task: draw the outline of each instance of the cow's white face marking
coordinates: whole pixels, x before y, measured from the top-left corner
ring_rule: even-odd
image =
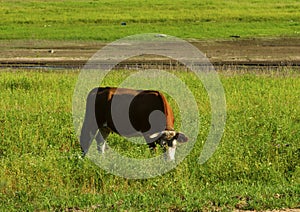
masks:
[[[177,143],[177,140],[175,138],[172,142],[172,147],[176,147]]]
[[[177,147],[169,147],[168,150],[168,159],[172,161],[176,160],[175,159],[175,154],[176,150],[175,152],[176,148]]]
[[[175,138],[172,142],[172,146],[169,146],[167,152],[168,150],[169,159],[172,161],[176,160],[175,159],[176,146],[177,142]]]

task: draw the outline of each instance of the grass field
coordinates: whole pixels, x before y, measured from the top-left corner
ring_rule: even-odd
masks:
[[[226,93],[227,119],[225,131],[217,151],[205,164],[200,165],[197,161],[210,127],[210,106],[206,91],[192,73],[184,71],[170,71],[187,84],[197,100],[201,123],[196,144],[191,153],[173,170],[161,176],[142,180],[131,180],[115,176],[101,169],[87,158],[82,158],[80,146],[73,128],[72,107],[72,97],[79,71],[70,70],[60,71],[18,70],[10,69],[0,70],[0,211],[29,211],[40,210],[61,211],[65,210],[132,211],[157,211],[240,210],[259,210],[289,208],[300,208],[300,72],[286,68],[281,70],[256,72],[222,71],[220,77]],[[0,0],[0,41],[20,40],[16,48],[24,48],[21,42],[34,40],[75,41],[99,41],[108,42],[130,35],[142,33],[162,33],[189,40],[198,39],[228,39],[232,36],[238,36],[242,38],[275,37],[300,37],[300,2],[296,0],[281,1],[277,0],[264,1],[178,0],[147,1],[143,0],[120,1],[114,0],[44,0]],[[145,145],[130,145],[117,135],[111,135],[108,140],[112,147],[123,154],[134,157],[153,156]],[[132,71],[115,71],[106,78],[103,85],[118,86]],[[180,116],[173,99],[169,99],[173,103],[175,116]]]
[[[0,72],[0,177],[0,211],[50,210],[83,209],[144,211],[168,210],[183,211],[198,210],[215,210],[252,209],[258,210],[300,207],[300,151],[299,147],[300,135],[300,79],[299,72],[288,70],[259,73],[238,73],[230,71],[219,73],[226,93],[227,109],[227,123],[224,135],[217,151],[207,163],[199,165],[197,160],[210,125],[209,103],[205,90],[190,72],[171,72],[186,82],[198,101],[201,122],[200,131],[196,145],[189,156],[175,169],[164,175],[150,179],[140,180],[130,180],[112,175],[104,171],[87,159],[82,159],[79,143],[74,133],[72,121],[72,99],[73,91],[78,75],[77,71],[48,72],[7,70]],[[118,70],[105,80],[104,85],[117,85],[131,72]],[[116,143],[116,148],[126,151],[126,146],[117,145],[123,139],[114,135],[108,138],[112,143]],[[149,151],[140,147],[128,151]]]
[[[64,1],[50,0],[45,1],[29,0],[17,1],[19,0],[1,0],[0,11],[1,16],[0,23],[0,39],[18,39],[47,40],[90,40],[111,41],[129,35],[143,33],[163,33],[186,39],[227,39],[231,36],[240,36],[244,38],[257,37],[300,36],[300,2],[296,0],[291,0],[281,1],[275,0],[267,1],[261,0],[251,1],[245,0],[235,1],[207,0],[203,1],[193,0],[178,0],[174,1],[166,0],[158,1],[152,0],[148,1],[140,0],[123,1],[111,0],[83,0],[79,1],[69,0]],[[126,22],[127,26],[121,26],[121,22]]]

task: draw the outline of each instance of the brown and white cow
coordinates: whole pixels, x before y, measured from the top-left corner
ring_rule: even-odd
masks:
[[[84,155],[87,153],[93,139],[95,138],[97,142],[97,148],[99,152],[104,153],[106,139],[111,131],[125,137],[143,136],[151,149],[155,148],[157,144],[161,145],[168,154],[165,155],[171,160],[175,160],[175,151],[177,142],[185,142],[189,139],[182,133],[176,132],[174,129],[174,118],[172,110],[165,97],[160,92],[152,90],[136,90],[124,88],[105,87],[98,87],[90,91],[87,100],[85,117],[80,137],[80,143]]]

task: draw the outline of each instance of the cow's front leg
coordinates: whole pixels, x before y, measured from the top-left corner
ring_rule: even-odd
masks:
[[[104,128],[99,129],[98,133],[97,134],[95,140],[96,138],[97,145],[97,149],[100,154],[104,154],[104,153],[106,149],[106,140],[109,134],[110,134],[110,130],[109,129],[104,127]]]

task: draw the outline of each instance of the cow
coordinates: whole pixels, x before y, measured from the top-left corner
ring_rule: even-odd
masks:
[[[87,98],[85,117],[81,131],[80,140],[83,155],[86,155],[93,139],[95,138],[97,143],[97,148],[100,153],[104,153],[106,147],[105,143],[108,136],[111,132],[116,133],[124,137],[143,136],[150,149],[155,149],[157,145],[162,146],[165,153],[165,158],[172,161],[175,160],[175,150],[178,143],[183,143],[188,141],[188,139],[183,133],[174,131],[174,117],[172,109],[164,96],[161,92],[153,90],[137,90],[125,88],[107,87],[97,87],[90,91]]]

